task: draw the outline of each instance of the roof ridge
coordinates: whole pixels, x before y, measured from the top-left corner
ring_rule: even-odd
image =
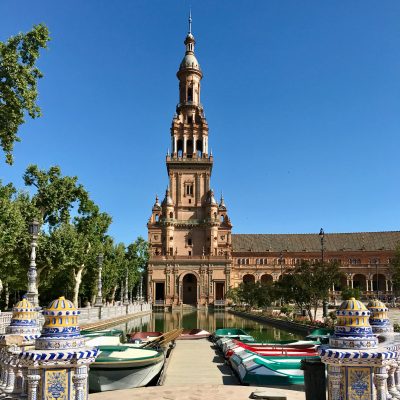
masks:
[[[314,235],[318,238],[318,233],[232,233],[232,235],[244,235],[248,236],[265,235],[273,236],[282,235],[290,236],[299,235]],[[364,234],[370,234],[391,233],[399,233],[400,235],[400,230],[398,231],[367,231],[345,232],[325,232],[325,235],[334,235],[332,234],[341,235]]]

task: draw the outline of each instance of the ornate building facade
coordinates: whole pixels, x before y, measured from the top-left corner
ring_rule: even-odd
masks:
[[[186,51],[177,73],[179,84],[179,99],[171,128],[171,153],[167,154],[166,161],[169,183],[162,203],[157,196],[147,225],[150,257],[148,264],[147,293],[149,302],[168,307],[174,307],[189,304],[201,307],[210,305],[219,306],[225,304],[225,294],[230,287],[236,287],[240,282],[259,281],[266,283],[277,280],[281,274],[293,267],[303,259],[312,260],[321,258],[320,237],[316,234],[269,234],[265,235],[231,234],[232,226],[224,200],[216,201],[210,182],[214,158],[209,151],[209,130],[200,98],[203,74],[194,52],[195,40],[191,30],[191,18],[189,18],[189,31],[184,42]],[[345,286],[359,287],[367,294],[377,290],[388,295],[392,290],[389,263],[400,240],[400,232],[372,232],[364,233],[325,234],[325,260],[337,260],[345,274],[340,286],[331,289],[333,294]]]

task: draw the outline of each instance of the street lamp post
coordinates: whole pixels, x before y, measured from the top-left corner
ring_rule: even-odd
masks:
[[[141,303],[142,303],[144,299],[143,298],[143,276],[141,276],[140,286],[139,299]]]
[[[103,301],[102,296],[102,268],[104,257],[102,253],[99,253],[98,257],[97,255],[98,269],[98,287],[96,299],[95,304],[95,306],[102,306]]]
[[[379,299],[379,284],[378,267],[378,260],[376,257],[374,261],[375,261],[376,277],[376,299]]]
[[[121,280],[120,287],[120,302],[121,306],[123,304],[124,294],[124,287],[123,280]]]
[[[36,253],[37,241],[39,233],[40,225],[38,221],[35,218],[29,225],[29,232],[32,238],[31,245],[30,264],[28,272],[28,290],[26,296],[27,300],[32,303],[33,307],[39,307],[38,296],[37,284],[36,280],[37,278],[36,261],[35,263],[36,257]]]
[[[321,246],[321,264],[323,268],[324,266],[324,246],[325,234],[323,228],[321,228],[319,234]],[[326,299],[324,297],[323,302],[323,316],[325,319],[328,315],[328,303]]]
[[[126,270],[125,286],[124,297],[124,302],[123,300],[124,305],[128,305],[129,303],[128,285],[128,267]]]
[[[283,277],[283,254],[281,250],[279,257],[280,271],[280,278],[282,281]],[[283,300],[281,295],[280,302],[280,303],[281,308],[283,304]]]

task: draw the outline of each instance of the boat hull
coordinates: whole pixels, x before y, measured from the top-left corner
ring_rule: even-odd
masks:
[[[146,365],[135,365],[134,363],[123,366],[113,365],[115,363],[107,363],[110,365],[101,365],[97,366],[96,363],[92,364],[89,375],[89,386],[90,392],[98,392],[118,390],[127,389],[146,386],[147,384],[161,372],[164,364],[164,358],[162,358],[157,362]]]

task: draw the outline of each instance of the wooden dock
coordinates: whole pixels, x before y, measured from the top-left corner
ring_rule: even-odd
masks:
[[[229,366],[224,363],[224,359],[214,348],[212,343],[206,339],[200,339],[198,340],[176,340],[176,346],[172,352],[166,370],[163,385],[167,387],[173,386],[192,385],[238,385],[239,383]]]

